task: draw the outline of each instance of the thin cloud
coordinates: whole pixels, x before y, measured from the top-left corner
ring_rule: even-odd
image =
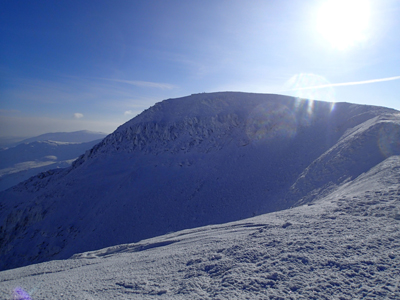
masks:
[[[165,83],[161,83],[144,81],[125,80],[115,79],[103,78],[99,78],[99,79],[116,82],[124,83],[140,87],[145,87],[163,89],[171,89],[175,88],[175,86],[170,84]]]
[[[126,111],[125,110],[124,115],[133,115],[134,113],[130,110]]]
[[[345,86],[359,85],[366,84],[381,82],[389,81],[398,80],[400,79],[400,76],[393,76],[395,77],[391,77],[376,79],[362,81],[350,82],[340,83],[328,84],[313,86],[305,87],[301,87],[293,89],[291,89],[291,91],[304,90],[314,89],[318,89],[330,87]]]
[[[75,119],[79,119],[83,118],[84,115],[81,113],[74,113],[74,117]]]

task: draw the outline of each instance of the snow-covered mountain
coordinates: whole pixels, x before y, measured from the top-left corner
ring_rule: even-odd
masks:
[[[11,144],[6,147],[13,147],[18,145],[23,144],[41,141],[49,141],[49,140],[53,141],[73,143],[80,143],[89,142],[94,140],[98,140],[104,138],[107,134],[100,132],[96,132],[85,130],[79,130],[81,131],[67,132],[56,132],[46,133],[38,136],[27,138]]]
[[[63,142],[47,140],[48,141],[37,141],[24,143],[7,149],[0,149],[0,191],[4,190],[32,177],[32,176],[51,169],[68,167],[75,159],[87,150],[91,149],[94,145],[100,142],[100,140],[96,140],[88,142]]]
[[[0,272],[0,298],[5,299],[160,299],[391,299],[400,299],[399,269],[400,254],[400,156],[391,156],[354,180],[349,181],[333,192],[311,204],[221,225],[212,225],[176,232],[135,243],[119,245],[76,255],[70,259],[53,261]]]
[[[70,168],[43,173],[0,194],[0,269],[6,269],[54,259],[67,258],[77,253],[140,240],[183,229],[234,221],[315,201],[329,194],[375,167],[389,157],[400,154],[400,116],[398,111],[379,107],[311,101],[276,95],[223,92],[225,93],[198,94],[176,99],[169,99],[157,104],[123,125],[75,161]]]

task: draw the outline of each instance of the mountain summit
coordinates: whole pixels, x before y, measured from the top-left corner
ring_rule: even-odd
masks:
[[[380,107],[313,101],[277,95],[224,92],[196,94],[186,97],[162,101],[121,126],[76,160],[71,167],[42,173],[0,194],[0,269],[8,269],[48,260],[67,258],[77,253],[119,244],[133,242],[182,229],[238,220],[311,202],[328,194],[343,184],[356,178],[391,156],[400,154],[400,115],[398,111]]]

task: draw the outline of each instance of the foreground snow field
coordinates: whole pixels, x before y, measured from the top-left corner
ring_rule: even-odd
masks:
[[[24,289],[34,300],[47,299],[400,299],[400,156],[392,156],[354,180],[343,184],[325,197],[305,205],[240,221],[185,230],[145,240],[132,244],[125,244],[75,255],[72,259],[53,261],[0,272],[0,299],[14,299],[16,289]]]

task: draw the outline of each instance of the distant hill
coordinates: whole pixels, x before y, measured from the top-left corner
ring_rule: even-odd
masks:
[[[40,141],[49,141],[47,140],[62,142],[80,143],[87,142],[104,138],[107,134],[100,132],[96,132],[84,130],[79,131],[71,132],[60,132],[48,133],[33,137],[25,139],[17,143],[18,144],[28,143]]]
[[[178,230],[233,221],[305,204],[311,204],[364,174],[390,157],[400,154],[400,116],[398,112],[387,108],[346,103],[331,103],[301,99],[281,95],[223,92],[195,95],[162,101],[121,126],[77,159],[70,168],[47,171],[0,193],[0,268],[7,269],[49,260],[67,258],[77,253],[125,243],[130,243]]]
[[[3,136],[1,137],[0,138],[0,149],[2,148],[6,148],[15,146],[16,145],[23,140],[27,138],[27,137],[8,136]]]
[[[106,134],[87,131],[71,132],[49,133],[27,139],[16,144],[16,146],[0,149],[0,191],[4,190],[41,172],[57,168],[64,168],[70,166],[72,161],[99,142],[106,136]]]

